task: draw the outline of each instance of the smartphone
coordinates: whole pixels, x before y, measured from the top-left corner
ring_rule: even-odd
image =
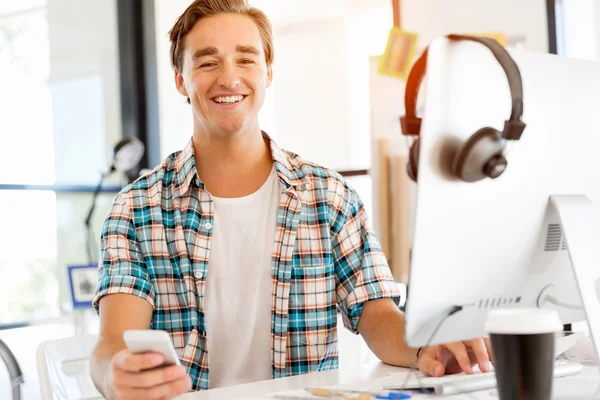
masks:
[[[154,352],[162,354],[165,360],[163,365],[180,365],[180,361],[175,350],[169,334],[163,330],[126,330],[123,335],[124,340],[129,350],[133,353],[139,353]]]

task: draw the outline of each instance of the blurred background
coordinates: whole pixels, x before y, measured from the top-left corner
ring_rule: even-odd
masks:
[[[35,361],[35,348],[44,340],[97,332],[98,318],[85,302],[78,302],[73,290],[84,290],[85,275],[69,274],[69,267],[93,265],[97,258],[99,233],[110,203],[118,191],[144,169],[152,168],[169,154],[182,148],[193,132],[189,106],[175,89],[169,58],[168,31],[191,0],[0,0],[0,308],[0,338],[16,357],[24,374],[23,399],[39,399]],[[405,283],[410,247],[411,184],[405,177],[406,145],[397,119],[404,113],[404,79],[379,69],[393,26],[414,38],[406,68],[438,34],[459,33],[498,35],[509,47],[591,60],[600,60],[600,1],[590,0],[249,0],[251,4],[265,11],[273,23],[275,46],[274,79],[260,116],[261,127],[282,147],[342,173],[361,195],[399,283]],[[112,165],[114,146],[124,138],[136,138],[144,144],[145,154],[139,165],[126,174],[114,173],[104,179],[87,232],[85,221],[94,200],[94,192],[101,177]],[[9,398],[11,385],[7,369],[0,363],[0,399]]]

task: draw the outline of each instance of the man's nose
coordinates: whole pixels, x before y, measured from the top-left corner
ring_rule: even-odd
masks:
[[[224,87],[229,89],[233,89],[238,86],[241,82],[239,78],[236,73],[235,67],[230,64],[231,63],[226,63],[223,67],[222,71],[218,79],[218,84]]]

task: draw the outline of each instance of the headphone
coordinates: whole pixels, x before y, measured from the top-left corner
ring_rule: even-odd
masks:
[[[460,148],[454,156],[452,166],[452,174],[465,182],[474,182],[487,178],[496,179],[506,170],[508,164],[504,152],[506,140],[519,140],[526,126],[521,120],[523,112],[523,94],[522,81],[519,69],[514,61],[503,47],[493,39],[473,36],[457,35],[452,34],[445,37],[453,41],[467,40],[480,43],[487,47],[493,54],[502,67],[507,77],[512,99],[511,117],[506,121],[502,132],[490,127],[484,127],[476,131]],[[425,74],[427,58],[427,48],[411,69],[407,82],[405,93],[406,116],[400,117],[402,134],[408,136],[416,136],[414,143],[410,146],[407,170],[409,177],[416,182],[418,175],[418,164],[420,143],[419,136],[421,125],[421,118],[416,116],[416,105],[419,88]]]

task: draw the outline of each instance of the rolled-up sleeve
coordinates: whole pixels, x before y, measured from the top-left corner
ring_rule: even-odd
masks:
[[[98,281],[93,305],[96,311],[99,312],[99,302],[102,297],[109,294],[124,293],[135,295],[148,301],[154,308],[155,300],[155,294],[136,235],[131,213],[126,196],[122,193],[115,198],[103,226],[101,237],[101,256],[98,268]]]
[[[333,232],[332,249],[334,258],[336,277],[336,293],[338,307],[342,315],[344,326],[352,332],[358,334],[357,326],[366,301],[384,298],[392,298],[398,305],[400,300],[400,294],[378,240],[374,233],[361,200],[356,192],[345,185],[342,190],[338,188],[340,202],[336,202],[333,221]]]

